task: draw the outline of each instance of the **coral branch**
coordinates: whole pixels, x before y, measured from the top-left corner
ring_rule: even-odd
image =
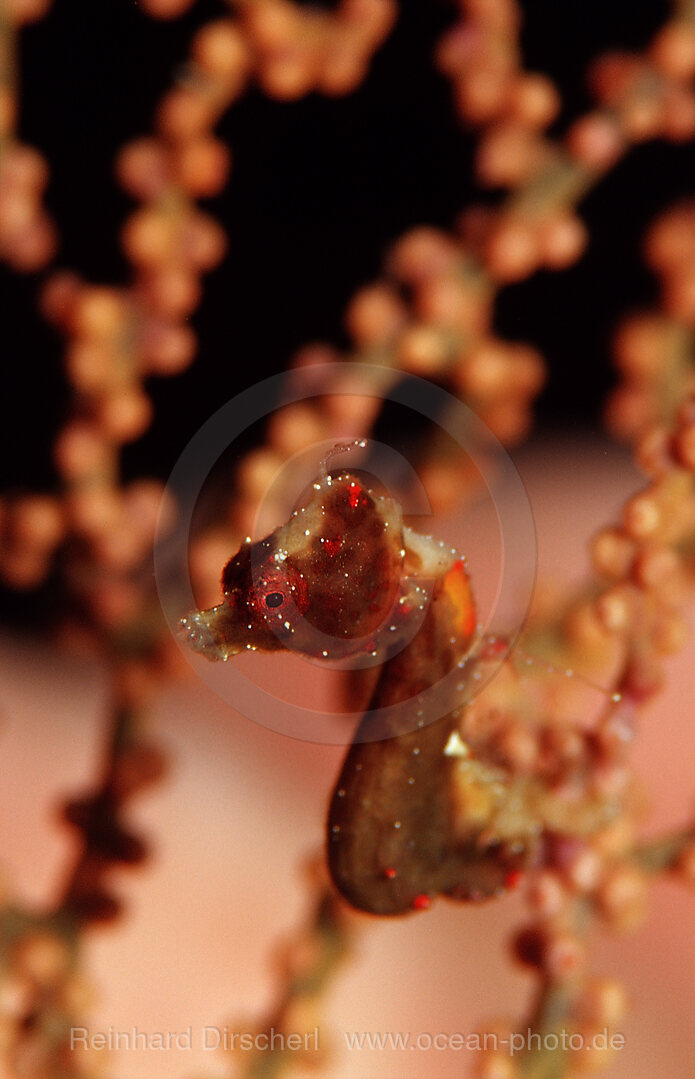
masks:
[[[279,962],[279,984],[276,1000],[265,1019],[255,1027],[255,1034],[267,1036],[256,1044],[265,1044],[269,1048],[253,1050],[238,1074],[245,1079],[275,1079],[294,1064],[303,1063],[318,1066],[325,1066],[325,1048],[310,1036],[319,1030],[321,999],[331,981],[350,952],[355,920],[329,884],[323,866],[318,862],[309,869],[313,909],[303,930],[283,948]],[[300,1053],[276,1047],[270,1036],[273,1032],[285,1037],[291,1034],[307,1037],[304,1050]]]
[[[94,792],[86,797],[68,802],[64,810],[65,819],[81,834],[81,848],[56,911],[56,916],[73,921],[78,926],[88,923],[110,921],[118,915],[122,904],[111,894],[108,882],[109,870],[116,865],[137,866],[146,856],[146,845],[122,822],[122,812],[129,799],[143,787],[158,780],[164,772],[164,760],[159,750],[143,740],[139,733],[138,717],[131,706],[119,701],[115,706],[102,777]]]
[[[691,855],[695,841],[695,827],[691,827],[683,831],[636,845],[633,856],[635,861],[641,868],[650,873],[656,874],[681,869],[684,855]]]
[[[41,205],[41,197],[48,180],[48,167],[43,157],[34,149],[21,143],[17,137],[18,94],[19,88],[18,31],[22,24],[42,18],[50,6],[50,0],[3,0],[0,4],[0,257],[20,272],[33,272],[43,267],[53,256],[56,245],[55,229]]]

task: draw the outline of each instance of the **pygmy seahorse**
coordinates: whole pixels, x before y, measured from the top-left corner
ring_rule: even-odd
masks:
[[[463,900],[478,900],[502,892],[532,855],[529,835],[496,834],[492,823],[506,794],[503,774],[475,758],[460,736],[460,705],[435,691],[455,671],[460,690],[476,663],[469,655],[476,630],[476,610],[464,561],[455,550],[404,525],[400,508],[393,498],[375,495],[348,471],[334,475],[324,474],[313,486],[309,502],[269,536],[255,543],[248,539],[222,569],[222,603],[182,619],[182,630],[191,647],[211,660],[226,660],[244,650],[291,650],[313,657],[379,665],[375,688],[337,782],[328,813],[327,844],[330,872],[339,891],[356,908],[379,914],[396,914],[428,906],[432,896],[441,893]]]

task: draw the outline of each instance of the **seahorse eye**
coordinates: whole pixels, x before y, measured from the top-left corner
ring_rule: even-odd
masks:
[[[275,608],[281,606],[284,601],[284,596],[282,592],[275,591],[268,594],[265,598],[265,603],[268,608]]]

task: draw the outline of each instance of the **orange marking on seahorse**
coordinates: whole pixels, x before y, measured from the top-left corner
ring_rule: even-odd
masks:
[[[456,609],[459,632],[468,636],[472,635],[476,626],[476,612],[469,580],[463,561],[459,559],[444,576],[444,591]]]

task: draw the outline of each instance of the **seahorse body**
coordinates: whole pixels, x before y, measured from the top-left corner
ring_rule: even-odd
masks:
[[[511,873],[526,860],[525,844],[512,838],[501,842],[485,828],[505,791],[499,773],[469,756],[459,736],[459,709],[453,706],[443,716],[435,688],[455,671],[466,681],[465,661],[476,627],[475,607],[463,561],[455,551],[404,526],[400,509],[393,499],[375,496],[347,471],[315,483],[310,502],[264,540],[244,543],[222,572],[223,603],[181,620],[189,645],[212,660],[225,660],[245,649],[275,650],[286,648],[312,656],[381,663],[378,681],[333,793],[328,820],[328,858],[333,879],[344,896],[357,908],[378,914],[396,914],[428,905],[429,897],[442,892],[461,899],[478,900],[502,891]],[[461,814],[462,790],[470,810]]]

